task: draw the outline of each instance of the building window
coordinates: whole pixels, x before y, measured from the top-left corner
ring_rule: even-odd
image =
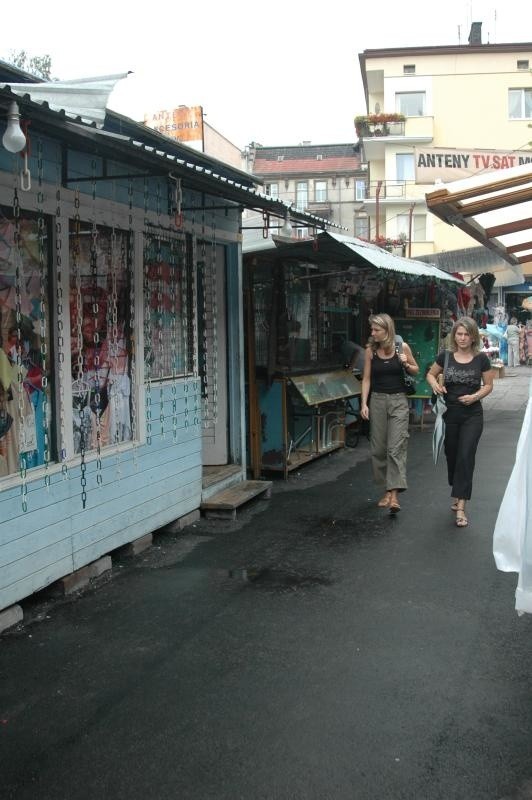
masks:
[[[532,88],[522,88],[520,89],[509,89],[508,93],[509,111],[509,119],[528,119],[532,118]]]
[[[131,410],[131,339],[130,335],[131,277],[128,265],[128,234],[124,231],[70,221],[70,255],[71,267],[70,290],[70,313],[72,368],[72,398],[74,453],[132,440]]]
[[[327,201],[327,181],[315,181],[314,189],[315,195],[315,202],[323,202]]]
[[[355,200],[361,202],[366,198],[366,182],[363,180],[355,180]]]
[[[308,183],[305,181],[298,181],[296,184],[296,208],[301,211],[306,209],[308,206]]]
[[[398,181],[411,181],[415,180],[415,162],[413,153],[403,153],[405,154],[396,153],[396,175]]]
[[[369,224],[370,220],[369,217],[364,215],[365,216],[355,216],[354,223],[354,232],[356,237],[362,239],[369,240]]]
[[[412,221],[411,240],[415,242],[426,241],[426,215],[420,214],[412,214]],[[405,237],[407,242],[409,239],[409,223],[410,214],[399,214],[397,217],[397,230],[398,236]]]
[[[402,92],[400,93],[396,93],[396,111],[407,116],[423,116],[425,113],[425,92]]]
[[[55,453],[49,452],[54,371],[50,358],[50,338],[51,326],[48,290],[50,226],[48,218],[37,217],[19,209],[16,217],[11,209],[0,207],[0,345],[0,477],[17,474],[22,470],[40,466],[55,458]]]
[[[278,199],[279,197],[279,184],[277,183],[266,184],[266,193],[274,199]]]
[[[405,64],[403,67],[403,73],[406,74],[415,74],[416,69],[414,64]]]
[[[520,70],[528,70],[529,68],[529,61],[527,60],[518,60],[517,63],[517,69]]]
[[[307,238],[308,238],[309,235],[308,228],[304,227],[298,227],[300,228],[296,228],[296,238],[300,239]]]

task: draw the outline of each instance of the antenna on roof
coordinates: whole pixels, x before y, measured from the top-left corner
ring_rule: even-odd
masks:
[[[461,42],[461,27],[462,26],[458,25],[458,43],[460,46]]]

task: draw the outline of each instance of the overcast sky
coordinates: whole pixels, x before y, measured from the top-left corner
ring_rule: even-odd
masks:
[[[266,145],[292,145],[307,140],[316,144],[355,141],[353,116],[366,112],[357,55],[369,48],[467,44],[471,20],[482,22],[483,43],[532,41],[532,6],[525,0],[506,0],[498,7],[492,2],[413,0],[390,7],[390,0],[364,3],[347,0],[309,0],[305,2],[234,0],[200,0],[128,4],[111,0],[92,0],[86,3],[27,0],[19,7],[9,2],[9,13],[4,8],[0,36],[0,57],[8,61],[10,52],[24,50],[31,55],[51,55],[53,77],[67,79],[130,71],[134,73],[116,87],[109,101],[110,108],[140,121],[146,113],[182,105],[202,105],[209,124],[241,148],[253,140]]]

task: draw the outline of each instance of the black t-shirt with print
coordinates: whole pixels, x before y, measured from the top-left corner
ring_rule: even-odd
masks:
[[[481,388],[482,384],[481,375],[485,372],[491,369],[491,365],[488,356],[484,353],[476,354],[471,361],[465,364],[457,362],[452,352],[450,352],[448,362],[445,378],[445,385],[447,392],[445,398],[447,406],[459,403],[458,398],[465,395],[473,394]],[[443,370],[445,358],[445,350],[437,356],[436,362]]]

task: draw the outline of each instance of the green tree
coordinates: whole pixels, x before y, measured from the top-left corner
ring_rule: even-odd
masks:
[[[7,61],[20,69],[46,80],[52,80],[51,71],[52,66],[51,61],[51,56],[47,54],[39,56],[31,56],[24,50],[17,51],[11,51]]]

